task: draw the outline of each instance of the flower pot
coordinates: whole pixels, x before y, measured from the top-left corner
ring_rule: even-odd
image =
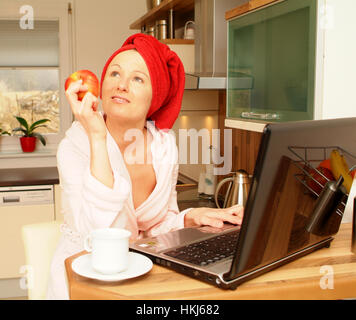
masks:
[[[23,152],[32,152],[34,151],[36,146],[36,142],[37,138],[35,137],[21,137],[20,140],[21,145]]]

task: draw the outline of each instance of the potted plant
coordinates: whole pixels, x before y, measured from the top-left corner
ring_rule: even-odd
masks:
[[[24,118],[17,116],[14,117],[17,119],[21,126],[13,129],[12,131],[20,131],[24,134],[23,135],[20,139],[20,141],[23,152],[32,152],[35,150],[37,138],[39,139],[44,146],[46,145],[46,141],[44,137],[39,133],[34,132],[37,128],[41,127],[45,127],[47,126],[43,124],[51,120],[47,119],[42,119],[35,122],[30,125],[28,123]]]

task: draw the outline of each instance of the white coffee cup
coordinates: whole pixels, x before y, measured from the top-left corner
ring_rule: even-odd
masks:
[[[103,274],[114,274],[123,271],[128,268],[129,252],[129,239],[131,235],[130,231],[124,229],[114,228],[102,228],[93,230],[84,240],[84,248],[86,251],[91,252],[91,260],[92,268],[96,271]]]

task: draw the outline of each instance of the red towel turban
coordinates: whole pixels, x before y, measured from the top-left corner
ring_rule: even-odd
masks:
[[[185,78],[184,67],[179,57],[166,45],[160,42],[154,37],[140,33],[129,37],[124,43],[121,48],[114,52],[105,64],[101,78],[101,88],[108,67],[110,63],[116,55],[125,50],[136,49],[143,58],[149,70],[152,87],[152,99],[150,108],[146,118],[155,122],[155,126],[160,129],[171,129],[179,114],[184,90]]]

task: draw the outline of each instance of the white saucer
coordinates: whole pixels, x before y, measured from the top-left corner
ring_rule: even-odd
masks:
[[[144,255],[132,252],[129,252],[129,261],[128,268],[124,271],[118,273],[112,274],[102,274],[94,270],[91,265],[91,260],[90,258],[91,254],[87,254],[77,257],[72,263],[72,267],[73,271],[82,276],[93,279],[104,281],[117,281],[124,280],[140,276],[148,272],[152,269],[153,264],[151,260]]]

